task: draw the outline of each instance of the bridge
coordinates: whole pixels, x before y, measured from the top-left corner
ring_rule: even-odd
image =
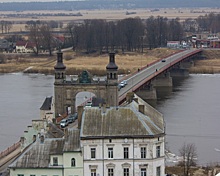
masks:
[[[186,60],[188,60],[197,56],[202,53],[202,49],[190,49],[186,50],[182,50],[179,52],[168,57],[158,60],[155,62],[140,69],[140,70],[133,74],[129,75],[123,79],[127,79],[127,85],[119,91],[119,104],[121,104],[126,98],[126,94],[129,92],[134,92],[141,88],[143,86],[150,83],[152,81],[157,77],[163,73],[167,72],[182,62]]]

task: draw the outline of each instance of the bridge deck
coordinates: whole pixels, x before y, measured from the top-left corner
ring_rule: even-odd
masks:
[[[158,75],[171,67],[179,62],[180,62],[190,57],[199,54],[197,53],[201,53],[202,49],[191,49],[187,50],[184,50],[167,57],[162,59],[160,59],[152,64],[146,66],[138,72],[137,72],[134,74],[129,75],[126,79],[127,79],[127,85],[119,91],[119,103],[123,101],[126,97],[126,95],[128,92],[132,92],[136,90],[140,87],[148,82],[154,78]]]

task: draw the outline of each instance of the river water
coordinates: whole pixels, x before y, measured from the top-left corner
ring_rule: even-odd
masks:
[[[198,157],[198,163],[204,165],[211,163],[220,162],[220,144],[220,133],[219,129],[220,123],[220,106],[219,102],[220,96],[219,90],[220,84],[220,74],[208,75],[190,75],[190,77],[182,80],[174,81],[175,85],[172,91],[163,95],[156,103],[156,109],[163,113],[166,124],[166,147],[178,156],[179,150],[184,143],[194,143],[197,149]],[[31,120],[40,118],[40,108],[46,96],[53,96],[53,86],[54,78],[53,76],[37,75],[32,74],[28,75],[20,73],[13,74],[6,74],[0,75],[0,146],[0,152],[19,140],[23,133],[31,123]]]

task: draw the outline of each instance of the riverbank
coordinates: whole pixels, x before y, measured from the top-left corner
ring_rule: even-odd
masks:
[[[13,54],[9,55],[4,55],[4,61],[0,66],[0,73],[22,72],[29,73],[36,73],[53,74],[57,58],[56,54],[50,57],[48,56],[41,56],[43,55],[37,57],[32,55],[16,55]],[[79,74],[82,70],[87,70],[94,75],[101,75],[105,72],[105,68],[109,61],[109,54],[104,54],[100,55],[95,53],[93,54],[88,54],[76,53],[72,51],[65,51],[63,54],[63,59],[64,63],[67,67],[66,73],[69,75]],[[131,73],[136,71],[140,68],[157,60],[177,52],[177,50],[163,48],[163,49],[146,50],[142,53],[136,52],[116,53],[116,62],[119,68],[119,74],[126,74]]]
[[[201,60],[196,60],[194,63],[194,67],[191,67],[189,71],[191,72],[189,73],[202,74],[209,74],[220,73],[220,50],[210,49],[205,49],[207,50],[203,50],[202,56],[203,56]]]
[[[41,55],[37,57],[33,55],[27,54],[0,54],[0,73],[11,73],[16,72],[33,73],[54,74],[54,67],[57,58],[56,53],[52,56]],[[169,49],[165,48],[157,48],[159,49],[146,50],[142,53],[138,52],[123,53],[116,53],[116,62],[119,68],[119,74],[126,74],[131,73],[136,71],[140,68],[145,66],[157,60],[168,56],[178,51],[178,50]],[[101,75],[105,72],[105,68],[108,63],[108,54],[101,54],[103,55],[95,54],[86,55],[84,54],[77,54],[71,51],[68,51],[63,54],[64,63],[67,67],[66,75],[70,75],[79,74],[83,70],[87,70],[94,75]],[[203,58],[205,59],[195,61],[195,66],[189,69],[190,73],[200,73],[207,74],[220,73],[220,50],[203,50]]]

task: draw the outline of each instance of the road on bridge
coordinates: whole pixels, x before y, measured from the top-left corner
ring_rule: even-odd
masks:
[[[201,52],[201,49],[187,49],[170,56],[166,58],[164,58],[147,67],[142,69],[134,74],[131,74],[131,75],[127,77],[127,84],[124,88],[120,89],[119,94],[119,102],[123,100],[126,96],[127,93],[130,92],[134,91],[142,85],[153,78],[158,75],[162,72],[170,67],[175,64],[187,57],[187,56],[192,55],[196,53]]]

